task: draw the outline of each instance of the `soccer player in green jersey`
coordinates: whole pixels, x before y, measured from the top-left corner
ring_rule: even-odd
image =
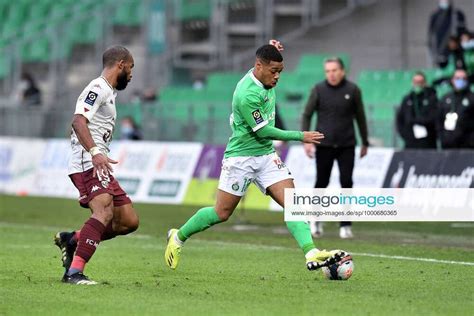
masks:
[[[264,194],[270,195],[280,206],[284,207],[284,188],[294,188],[293,177],[288,169],[275,152],[272,140],[295,141],[317,144],[325,137],[318,132],[285,131],[274,127],[275,119],[275,88],[283,68],[283,59],[280,52],[283,48],[279,41],[271,40],[269,45],[264,45],[256,51],[256,59],[254,67],[239,81],[233,94],[232,111],[230,118],[232,133],[225,151],[219,183],[215,206],[200,209],[179,229],[171,229],[168,233],[168,243],[165,253],[165,262],[172,269],[176,269],[179,261],[182,246],[186,240],[196,233],[203,231],[216,224],[224,222],[231,216],[248,187],[253,181]],[[340,260],[343,255],[342,251],[337,250],[331,251],[320,250],[316,248],[313,242],[309,226],[306,222],[286,222],[287,228],[295,239],[305,255],[307,268],[313,270]]]

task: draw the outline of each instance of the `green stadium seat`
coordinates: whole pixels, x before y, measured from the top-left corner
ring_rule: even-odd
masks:
[[[211,73],[207,78],[207,87],[210,89],[219,89],[223,87],[224,86],[231,86],[232,88],[233,89],[245,74],[241,72],[214,72],[216,73]]]
[[[95,19],[83,18],[85,19],[80,19],[70,24],[69,34],[68,36],[72,43],[77,44],[91,44],[96,42],[102,35],[103,30],[103,26],[100,20]]]
[[[380,141],[382,146],[389,147],[394,146],[394,133],[396,134],[394,127],[394,122],[393,116],[387,119],[377,119],[369,121],[369,134],[371,138],[374,138]]]
[[[217,104],[219,105],[214,105],[214,110],[213,114],[214,116],[213,118],[220,124],[225,125],[229,125],[229,122],[230,116],[232,112],[232,108],[231,104]]]
[[[56,3],[50,8],[49,17],[52,22],[59,22],[66,21],[70,16],[71,18],[72,14],[71,6],[67,4],[63,3]]]
[[[391,120],[395,118],[395,111],[393,107],[375,106],[373,106],[369,108],[369,114],[372,120]]]
[[[117,120],[118,122],[122,119],[126,117],[132,117],[135,122],[139,125],[141,125],[143,120],[142,112],[140,104],[120,104],[117,108]]]
[[[141,1],[128,0],[122,3],[118,6],[114,16],[114,24],[117,25],[134,26],[138,26],[144,23],[145,9],[145,2]]]
[[[0,46],[0,79],[6,77],[10,71],[11,63],[10,63],[8,58],[7,53],[4,49],[4,47]]]
[[[208,20],[211,15],[211,0],[179,0],[177,6],[177,12],[175,12],[175,17],[179,20],[185,21],[199,19],[204,20]]]
[[[47,1],[39,1],[33,4],[29,6],[29,11],[28,15],[29,17],[28,21],[37,20],[47,21],[47,18],[49,14],[50,8],[50,3]]]
[[[28,7],[31,4],[25,1],[14,1],[16,2],[11,2],[8,8],[7,20],[19,26],[21,26],[24,21],[25,21],[27,17]]]
[[[117,107],[117,115],[116,124],[114,132],[114,137],[120,137],[121,121],[123,118],[127,117],[131,117],[138,126],[142,126],[143,122],[143,115],[142,111],[141,106],[140,104],[119,104]]]
[[[361,71],[358,77],[358,81],[357,82],[362,92],[363,99],[365,103],[373,105],[382,105],[389,106],[398,105],[401,101],[404,95],[405,95],[411,90],[411,78],[414,72],[410,70],[406,71],[402,70],[376,70],[374,71]]]
[[[22,60],[25,62],[47,62],[50,58],[50,41],[46,36],[34,38],[25,43],[22,48]],[[43,26],[43,20],[39,19],[32,22],[27,23],[24,27],[24,34],[34,34],[39,29]]]
[[[302,55],[296,68],[294,72],[301,73],[309,73],[322,72],[324,75],[324,69],[323,65],[326,58],[334,56],[340,57],[345,65],[346,71],[348,74],[350,71],[350,59],[348,54],[342,53],[336,53],[334,54],[306,54]]]
[[[280,79],[276,88],[277,100],[279,102],[290,102],[297,101],[299,102],[309,95],[311,90],[315,84],[323,80],[324,80],[324,74],[320,74],[312,73],[295,73],[285,72],[281,74]]]
[[[8,13],[8,7],[9,7],[7,2],[5,1],[0,1],[0,19],[3,21],[5,21],[7,17]]]
[[[47,38],[43,37],[30,42],[26,44],[22,47],[22,60],[25,62],[47,62],[50,58],[50,42]]]
[[[19,35],[20,34],[21,26],[22,26],[21,22],[19,23],[12,20],[7,20],[3,22],[2,33],[2,38],[5,39],[10,39]]]
[[[285,125],[285,129],[290,130],[299,130],[300,128],[302,112],[303,112],[303,105],[289,104],[282,103],[277,105],[278,111],[281,116],[281,118]]]

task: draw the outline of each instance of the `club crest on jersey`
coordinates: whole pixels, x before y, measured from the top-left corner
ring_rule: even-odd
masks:
[[[232,184],[232,188],[234,191],[238,191],[240,187],[239,186],[238,182],[234,182],[236,183]]]
[[[92,91],[90,91],[87,95],[86,100],[85,98],[84,102],[92,106],[95,102],[98,96],[98,94]]]
[[[256,124],[259,124],[263,122],[264,121],[262,116],[259,110],[256,110],[252,112],[252,115]]]

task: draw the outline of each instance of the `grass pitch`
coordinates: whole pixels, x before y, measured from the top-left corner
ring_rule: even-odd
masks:
[[[330,249],[340,248],[354,253],[355,272],[349,281],[331,281],[324,279],[321,272],[306,271],[303,255],[287,232],[280,213],[246,211],[244,217],[238,210],[230,222],[216,226],[190,239],[183,249],[180,267],[174,272],[165,267],[163,256],[167,229],[181,225],[197,209],[192,207],[142,204],[135,204],[141,218],[141,226],[137,232],[129,236],[103,242],[84,272],[102,285],[91,287],[68,286],[59,282],[63,272],[59,251],[53,244],[52,237],[58,230],[70,230],[80,227],[89,214],[73,201],[61,199],[0,196],[0,314],[45,314],[49,315],[104,314],[122,315],[139,314],[213,315],[234,314],[295,315],[470,315],[474,309],[474,228],[472,224],[432,223],[355,223],[354,232],[357,238],[351,241],[341,240],[337,237],[337,225],[329,223],[325,226],[326,236],[316,242],[318,247]]]

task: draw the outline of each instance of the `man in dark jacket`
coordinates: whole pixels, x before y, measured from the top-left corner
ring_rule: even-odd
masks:
[[[360,89],[356,85],[345,78],[344,64],[340,58],[334,57],[326,60],[324,64],[326,80],[316,85],[313,89],[304,111],[302,119],[302,130],[310,130],[310,124],[313,114],[317,113],[317,130],[324,133],[325,137],[316,151],[313,145],[305,146],[305,152],[310,158],[316,157],[317,178],[315,188],[325,188],[329,184],[330,176],[334,161],[337,160],[340,173],[340,183],[342,188],[352,188],[353,183],[352,176],[354,165],[356,139],[353,122],[355,118],[358,125],[362,143],[360,157],[364,157],[367,153],[368,144],[368,136],[366,120]],[[341,222],[340,233],[340,238],[352,238],[351,222]],[[317,227],[313,230],[316,236],[321,235],[321,231]]]
[[[438,121],[438,126],[442,148],[444,149],[455,148],[474,148],[474,93],[470,91],[469,86],[468,77],[465,70],[460,69],[455,71],[451,81],[454,91],[447,94],[441,99]]]
[[[416,72],[412,79],[413,88],[409,94],[405,96],[400,107],[397,114],[397,118],[396,122],[398,131],[405,143],[405,148],[437,148],[436,142],[437,138],[436,133],[436,124],[438,109],[438,102],[435,90],[427,86],[425,75],[421,72]]]
[[[430,16],[428,35],[428,47],[434,64],[438,65],[439,67],[443,68],[447,65],[449,52],[448,45],[449,36],[453,35],[458,36],[466,30],[466,26],[464,13],[457,9],[452,5],[452,1],[448,0],[440,0],[438,9]]]

